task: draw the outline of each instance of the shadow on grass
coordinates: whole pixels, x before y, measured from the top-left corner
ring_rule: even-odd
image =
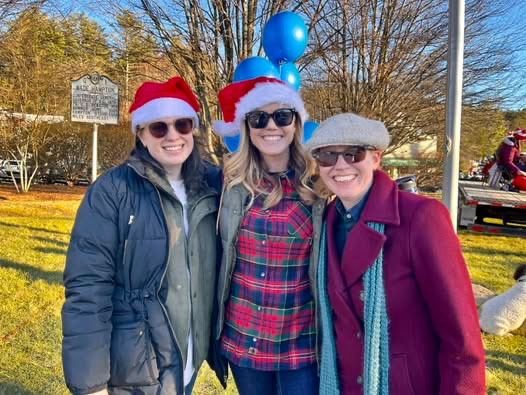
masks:
[[[518,257],[521,253],[518,251],[513,251],[510,247],[510,250],[508,251],[500,249],[478,248],[479,247],[475,248],[468,247],[462,249],[463,254],[464,253],[471,253],[479,255],[488,256],[514,256]]]
[[[57,240],[46,237],[33,236],[32,239],[42,242],[54,244],[59,247],[62,247],[67,248],[69,244],[70,243],[58,240]]]
[[[2,222],[0,220],[0,226],[13,227],[20,228],[24,228],[35,231],[50,233],[55,234],[69,235],[71,233],[69,232],[64,232],[56,230],[52,230],[44,228],[40,228],[28,226],[13,224]]]
[[[21,271],[27,273],[32,281],[43,280],[50,284],[63,285],[63,271],[46,271],[36,268],[32,266],[7,260],[3,259],[0,259],[0,268],[9,268]]]
[[[66,250],[64,249],[58,248],[40,247],[36,247],[38,248],[34,248],[34,250],[41,253],[50,254],[66,255]]]
[[[457,233],[467,236],[485,236],[497,239],[502,238],[517,238],[519,239],[523,236],[519,236],[515,234],[508,234],[488,233],[484,233],[468,230],[464,228],[459,228]]]
[[[526,362],[526,355],[517,355],[515,354],[497,351],[492,351],[486,350],[485,354],[486,358],[486,365],[489,367],[499,369],[510,372],[515,375],[521,376],[522,375],[526,375],[526,367],[524,367]],[[519,366],[510,365],[511,364],[506,362],[509,361]]]
[[[5,382],[0,377],[0,395],[34,395],[34,392],[29,390],[25,388],[19,384],[15,383],[9,383]]]

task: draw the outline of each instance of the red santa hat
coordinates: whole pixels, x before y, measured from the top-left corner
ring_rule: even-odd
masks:
[[[219,92],[218,97],[224,120],[214,122],[213,129],[216,134],[222,136],[233,136],[240,133],[242,123],[245,119],[246,113],[266,105],[273,103],[277,103],[294,108],[299,115],[302,122],[306,121],[308,117],[303,101],[298,92],[282,81],[274,78],[264,77],[258,77],[253,79],[236,82],[229,85],[224,88]]]
[[[518,128],[513,132],[513,137],[514,137],[518,140],[526,140],[526,129],[522,129]]]
[[[194,94],[186,82],[180,77],[175,77],[163,83],[149,82],[143,83],[138,89],[135,95],[134,101],[129,110],[131,116],[132,132],[136,134],[136,129],[138,125],[142,125],[167,117],[186,117],[194,119],[194,127],[198,127],[199,121],[197,114],[200,108],[199,104]]]

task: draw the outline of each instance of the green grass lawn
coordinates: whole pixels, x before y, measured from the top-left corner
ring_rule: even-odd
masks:
[[[67,390],[63,382],[60,351],[61,347],[61,334],[60,311],[63,301],[62,273],[69,236],[79,201],[22,201],[0,200],[0,293],[0,394],[66,394]],[[511,276],[516,265],[525,259],[526,241],[517,237],[489,236],[466,232],[459,235],[473,281],[489,288],[496,292],[502,292],[513,284]],[[519,336],[499,337],[484,334],[487,362],[487,385],[489,394],[526,394],[526,337]],[[200,373],[194,392],[199,395],[224,393],[211,371],[205,366]],[[235,386],[230,382],[227,394],[236,394]]]

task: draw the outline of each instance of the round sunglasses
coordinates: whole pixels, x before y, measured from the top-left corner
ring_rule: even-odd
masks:
[[[186,135],[192,132],[194,128],[194,122],[192,118],[181,118],[169,123],[163,121],[159,121],[153,122],[148,125],[148,129],[151,135],[155,138],[161,138],[165,137],[168,133],[170,124],[172,124],[178,133],[182,135]]]
[[[357,163],[363,161],[366,157],[366,152],[369,150],[376,150],[376,148],[371,146],[350,146],[350,147],[341,152],[325,151],[318,151],[311,154],[319,166],[324,167],[329,167],[334,166],[337,162],[339,156],[342,156],[346,163],[349,164]]]
[[[249,126],[254,129],[261,129],[267,127],[270,118],[272,118],[276,126],[281,127],[289,126],[293,122],[296,111],[295,109],[287,108],[283,108],[270,113],[263,111],[254,111],[246,113],[246,121]]]

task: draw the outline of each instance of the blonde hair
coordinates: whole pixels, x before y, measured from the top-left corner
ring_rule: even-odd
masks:
[[[227,190],[240,183],[249,191],[250,200],[247,207],[251,207],[257,195],[262,194],[267,195],[264,202],[264,208],[271,208],[278,204],[283,197],[283,193],[279,177],[266,171],[263,165],[263,160],[258,150],[251,142],[245,121],[241,126],[241,136],[239,150],[227,156],[224,162],[224,182]],[[302,147],[303,131],[303,122],[297,112],[294,121],[295,130],[293,140],[289,147],[289,167],[294,170],[294,180],[291,181],[302,202],[308,205],[312,205],[316,199],[316,195],[310,186],[310,176],[314,168],[313,160],[307,157]],[[264,189],[263,180],[271,182],[271,191]]]

